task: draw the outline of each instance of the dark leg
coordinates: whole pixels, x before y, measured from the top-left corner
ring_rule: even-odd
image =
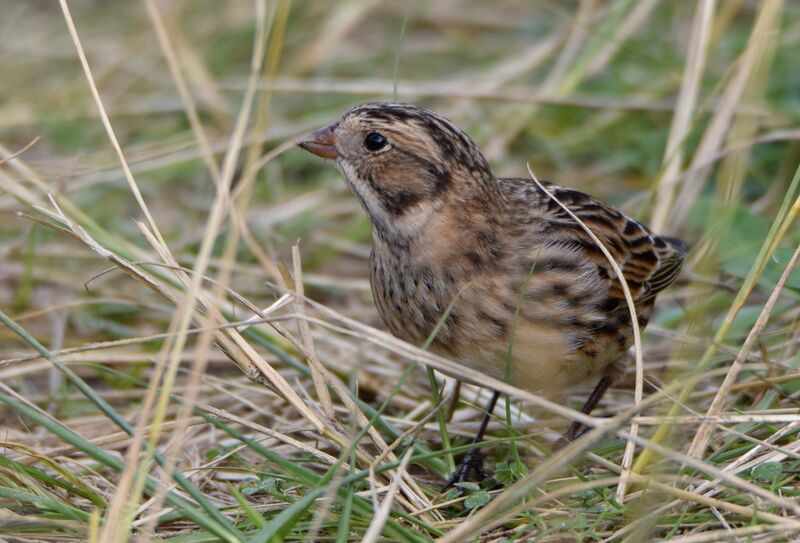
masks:
[[[465,482],[469,480],[470,474],[474,472],[481,479],[485,478],[485,473],[483,469],[483,457],[479,449],[476,447],[469,450],[464,457],[460,465],[444,485],[443,491],[459,482]],[[489,402],[477,433],[470,443],[474,445],[482,441],[491,416],[500,395],[500,393],[495,391],[492,396]]]
[[[446,415],[446,421],[449,422],[451,421],[460,399],[460,393],[462,382],[460,381],[456,381],[451,401],[450,401]]]
[[[604,375],[600,380],[581,409],[581,412],[588,415],[594,409],[610,386],[612,382],[610,377]],[[578,421],[573,421],[568,429],[555,445],[554,451],[562,448],[582,435],[588,428]]]

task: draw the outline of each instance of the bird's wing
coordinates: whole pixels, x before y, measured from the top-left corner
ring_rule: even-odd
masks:
[[[584,193],[552,184],[546,184],[547,191],[572,212],[597,236],[612,255],[620,268],[637,305],[652,300],[656,294],[672,283],[680,271],[687,248],[681,240],[654,235],[647,227]],[[539,192],[541,198],[542,220],[556,230],[569,229],[569,235],[565,236],[563,231],[552,239],[567,244],[579,245],[585,254],[605,269],[611,278],[615,275],[608,261],[588,234],[551,198]],[[618,281],[613,280],[609,286],[609,297],[625,300]]]

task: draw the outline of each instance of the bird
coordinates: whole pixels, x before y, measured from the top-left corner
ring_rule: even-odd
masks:
[[[581,410],[588,415],[623,371],[625,356],[633,341],[633,328],[622,285],[603,251],[565,207],[596,235],[616,262],[632,295],[639,328],[647,326],[657,294],[677,279],[688,247],[682,240],[653,234],[645,225],[583,192],[548,182],[538,183],[529,178],[500,178],[495,175],[475,142],[452,122],[429,109],[406,103],[370,102],[351,107],[337,121],[302,138],[299,147],[334,164],[360,202],[371,222],[370,284],[377,311],[391,334],[419,346],[437,329],[429,348],[463,365],[536,394],[563,401],[568,390],[594,383],[594,388]],[[472,447],[444,487],[485,475],[479,447]],[[472,445],[480,443],[500,393],[494,391]],[[585,428],[573,422],[562,440],[576,439]]]

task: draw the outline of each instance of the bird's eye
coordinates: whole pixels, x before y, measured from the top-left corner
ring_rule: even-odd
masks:
[[[382,135],[376,132],[371,132],[365,137],[364,144],[366,148],[370,151],[377,151],[385,147],[388,143],[387,139]]]

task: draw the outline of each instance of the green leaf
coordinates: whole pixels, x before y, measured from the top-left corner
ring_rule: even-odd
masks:
[[[290,532],[292,528],[306,513],[315,500],[325,492],[326,488],[320,488],[305,495],[303,498],[299,499],[276,516],[249,540],[252,543],[278,543],[284,541],[285,536]]]
[[[3,498],[23,503],[30,503],[46,512],[55,513],[62,516],[65,519],[75,520],[81,522],[88,522],[90,515],[82,510],[67,504],[58,499],[55,495],[40,488],[39,491],[45,494],[44,496],[28,492],[7,488],[0,487],[0,498]]]
[[[228,489],[237,501],[249,519],[257,529],[261,529],[265,527],[267,523],[265,518],[257,511],[253,507],[243,495],[232,485],[228,485]]]
[[[527,466],[517,461],[510,463],[506,462],[496,463],[495,478],[497,482],[503,485],[509,485],[523,478],[528,472]]]
[[[779,479],[783,474],[783,466],[778,462],[767,462],[755,467],[752,471],[752,478],[757,480],[770,482]]]
[[[491,495],[486,491],[480,491],[470,495],[465,501],[465,507],[469,510],[484,506],[491,501]]]
[[[268,478],[260,479],[247,477],[242,482],[242,489],[241,491],[244,496],[249,496],[261,493],[270,493],[275,490],[276,482],[274,478]]]
[[[480,490],[480,486],[477,482],[472,482],[466,481],[468,482],[458,482],[453,485],[469,492],[476,492]]]
[[[503,485],[507,485],[514,482],[514,476],[512,470],[507,462],[500,462],[495,465],[495,478],[499,484]]]

